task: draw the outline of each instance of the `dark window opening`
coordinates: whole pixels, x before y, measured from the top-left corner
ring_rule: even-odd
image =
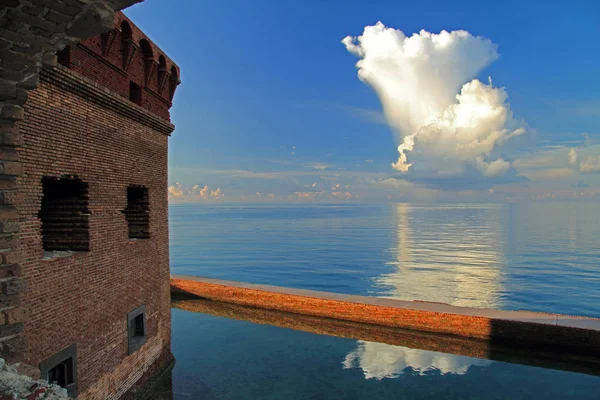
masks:
[[[66,67],[70,67],[70,55],[71,51],[70,50],[70,46],[68,46],[61,50],[60,50],[56,53],[57,57],[57,62],[62,65]]]
[[[132,30],[129,24],[124,20],[121,25],[121,52],[123,60],[123,67],[126,71],[133,52]]]
[[[127,21],[123,21],[121,24],[121,39],[122,43],[128,44],[133,41],[132,40],[132,31],[131,27]]]
[[[88,197],[88,184],[75,177],[64,178],[44,177],[42,181],[43,193],[41,208],[39,215],[42,223],[42,235],[43,247],[45,251],[89,251],[89,220]]]
[[[133,338],[143,336],[145,336],[144,319],[144,315],[140,314],[133,319],[133,328],[132,332]]]
[[[131,239],[146,239],[150,238],[149,225],[149,201],[148,188],[141,186],[129,186],[127,189],[127,206],[123,212],[125,215],[128,225],[128,237]]]
[[[129,95],[129,99],[133,102],[139,105],[143,104],[142,103],[142,94],[141,87],[132,81],[130,82]]]
[[[53,382],[57,384],[62,387],[65,387],[69,385],[74,383],[73,368],[73,361],[72,356],[52,368],[48,372],[48,381],[52,383]]]
[[[154,57],[152,47],[149,42],[145,39],[141,39],[139,43],[143,58],[144,62],[144,71],[145,83],[148,84],[152,75],[154,66]]]
[[[141,305],[141,306],[132,311],[128,313],[128,353],[131,354],[139,349],[146,341],[147,336],[146,333],[145,305]]]
[[[53,382],[66,389],[70,397],[76,397],[78,380],[77,375],[77,369],[76,346],[73,344],[40,363],[41,378]]]

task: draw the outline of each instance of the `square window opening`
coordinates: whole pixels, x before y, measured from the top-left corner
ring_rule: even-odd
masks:
[[[77,397],[77,369],[76,346],[73,344],[40,363],[41,378],[58,385],[66,389],[70,397]]]
[[[129,93],[129,99],[136,104],[141,105],[142,103],[142,94],[141,87],[134,82],[130,80]]]
[[[128,226],[128,235],[129,239],[150,239],[149,218],[149,198],[148,189],[143,186],[129,186],[127,189],[127,207],[122,211],[125,215]]]
[[[145,343],[147,338],[146,325],[145,305],[141,305],[141,306],[132,311],[128,313],[128,353],[131,354],[138,350]]]
[[[44,251],[50,252],[89,251],[89,220],[88,197],[88,184],[75,177],[56,178],[52,177],[44,177],[42,181],[43,195],[39,215],[42,225],[42,239]]]

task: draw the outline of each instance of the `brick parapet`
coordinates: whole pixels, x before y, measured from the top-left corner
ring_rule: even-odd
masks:
[[[600,319],[523,311],[513,311],[459,307],[446,304],[417,301],[408,301],[314,291],[187,276],[171,276],[171,290],[174,295],[194,295],[202,298],[264,309],[397,328],[453,335],[516,345],[559,349],[600,358]]]
[[[91,37],[65,49],[60,53],[58,61],[70,69],[94,81],[127,99],[131,99],[152,113],[166,120],[171,120],[169,111],[175,91],[180,82],[180,68],[130,20],[122,13],[115,13],[113,28],[102,34]],[[140,88],[136,96],[132,96],[131,84]]]

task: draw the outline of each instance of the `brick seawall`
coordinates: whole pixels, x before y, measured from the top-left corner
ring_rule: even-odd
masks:
[[[600,357],[600,319],[524,311],[511,311],[451,306],[447,304],[418,301],[408,301],[332,293],[187,276],[171,276],[171,291],[173,295],[195,297],[269,310],[389,327],[436,333],[448,334],[475,339],[486,340],[492,343],[539,348],[549,351],[563,351]]]
[[[335,319],[310,316],[270,310],[186,296],[173,295],[171,303],[172,308],[258,324],[263,324],[317,334],[405,347],[415,349],[510,363],[600,376],[600,357],[583,355],[566,351],[557,351],[550,346],[545,349],[525,347],[516,347],[487,340],[465,338],[459,336],[395,328]]]

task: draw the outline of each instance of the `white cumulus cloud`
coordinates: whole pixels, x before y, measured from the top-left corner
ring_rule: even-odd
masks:
[[[524,134],[526,130],[523,122],[515,120],[507,100],[508,95],[503,88],[494,87],[491,81],[487,84],[473,78],[485,67],[498,58],[497,46],[486,38],[475,36],[465,31],[443,31],[437,34],[423,30],[409,37],[400,30],[389,28],[379,22],[375,25],[365,27],[363,34],[357,37],[347,36],[342,42],[349,51],[361,59],[356,63],[359,78],[373,88],[379,97],[388,123],[394,130],[398,145],[399,159],[392,167],[399,171],[441,176],[461,176],[470,171],[477,171],[484,176],[497,176],[505,174],[511,167],[510,163],[497,154],[502,145],[513,137]]]
[[[569,167],[578,172],[583,174],[600,173],[600,155],[586,154],[582,154],[574,148],[571,148],[568,153],[568,163]]]
[[[208,185],[200,186],[202,185],[196,185],[191,188],[179,183],[176,183],[168,188],[169,199],[173,201],[191,202],[206,201],[218,201],[223,199],[224,195],[220,188],[214,189],[210,189]]]

